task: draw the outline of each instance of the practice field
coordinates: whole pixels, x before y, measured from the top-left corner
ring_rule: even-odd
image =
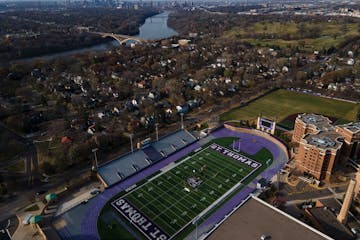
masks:
[[[339,119],[339,122],[347,122],[355,120],[359,109],[359,105],[351,103],[330,99],[314,96],[312,95],[289,91],[280,89],[256,100],[243,107],[239,107],[221,115],[221,120],[252,120],[259,116],[259,114],[275,119],[279,122],[283,121],[289,115],[300,113],[315,113],[333,117]]]
[[[237,149],[232,149],[231,144],[235,138],[224,138],[215,140],[207,146],[182,160],[174,167],[158,175],[149,181],[135,189],[113,201],[111,205],[147,239],[157,239],[161,240],[172,239],[175,237],[195,220],[198,216],[210,211],[212,207],[222,201],[228,195],[241,188],[265,169],[267,165],[271,163],[273,159],[272,154],[265,148],[260,149],[254,156],[245,156],[245,153],[237,152]]]

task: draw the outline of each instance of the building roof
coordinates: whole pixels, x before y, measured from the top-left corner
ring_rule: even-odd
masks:
[[[337,126],[337,127],[342,128],[352,133],[352,134],[356,134],[360,133],[360,122],[358,122],[352,123],[354,122],[342,125]]]
[[[271,237],[271,239],[283,239],[300,240],[309,239],[316,240],[333,239],[283,212],[264,202],[256,197],[252,197],[243,205],[238,209],[217,228],[207,239],[212,240],[223,239],[227,240],[234,239],[259,239],[263,235]]]
[[[343,225],[338,221],[335,214],[329,210],[325,208],[321,207],[315,207],[317,208],[307,209],[315,219],[320,225],[324,232],[328,234],[335,239],[347,240],[351,240],[355,238],[354,237],[350,231]]]
[[[306,134],[301,141],[318,148],[325,149],[338,149],[342,146],[342,142],[338,140],[342,137],[341,136],[335,132],[331,131],[329,132],[320,132],[317,134]]]
[[[298,119],[304,122],[305,124],[310,126],[318,130],[319,131],[326,131],[333,130],[334,128],[330,119],[324,116],[311,113],[305,113],[303,114],[299,114],[297,118]]]

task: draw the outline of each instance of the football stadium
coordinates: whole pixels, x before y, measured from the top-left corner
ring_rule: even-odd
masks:
[[[258,192],[257,183],[262,180],[269,181],[285,164],[288,160],[288,153],[286,147],[278,140],[269,134],[254,129],[238,128],[228,123],[223,126],[210,132],[202,138],[196,138],[189,131],[182,129],[163,137],[156,141],[144,144],[136,150],[99,167],[98,176],[106,187],[105,191],[89,201],[85,206],[76,207],[63,215],[62,219],[77,219],[77,225],[63,224],[58,230],[64,239],[69,239],[75,236],[86,236],[90,239],[116,239],[115,235],[122,234],[128,235],[130,239],[197,239],[204,238],[254,193]]]

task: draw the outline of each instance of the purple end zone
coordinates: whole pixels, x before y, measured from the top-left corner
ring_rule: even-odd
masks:
[[[111,205],[134,226],[150,240],[165,240],[169,239],[169,237],[165,231],[164,231],[147,217],[126,199],[127,198],[120,198],[112,202]]]
[[[124,190],[145,178],[149,176],[170,163],[175,161],[188,154],[192,151],[202,146],[197,142],[196,142],[184,148],[161,161],[156,163],[140,172],[109,188],[96,197],[95,201],[91,201],[81,225],[81,234],[80,239],[92,240],[99,239],[99,236],[97,226],[97,220],[102,209],[109,200],[118,193]],[[256,139],[259,144],[255,146],[251,144],[241,146],[241,151],[251,154],[258,149],[260,143],[272,153],[274,157],[274,162],[260,175],[268,180],[272,177],[283,167],[287,160],[285,159],[281,150],[278,146],[270,141],[255,135],[233,131],[223,128],[212,133],[212,136],[217,138],[233,136],[238,137],[243,141]],[[199,229],[203,227],[212,226],[218,222],[236,206],[242,202],[249,194],[255,190],[254,184],[258,181],[255,179],[252,183],[239,192],[219,209],[200,226]]]
[[[224,128],[223,128],[211,134],[217,138],[224,137],[231,137],[229,136],[241,138],[240,139],[240,150],[243,151],[248,154],[253,155],[257,153],[260,149],[265,147],[266,148],[271,152],[274,157],[274,160],[278,158],[281,151],[277,145],[270,141],[266,139],[259,136],[247,133],[231,131],[231,130]],[[239,147],[238,146],[238,142],[235,142],[235,148]]]

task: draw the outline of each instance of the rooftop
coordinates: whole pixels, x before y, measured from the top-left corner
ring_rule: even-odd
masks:
[[[360,122],[354,122],[356,123],[351,123],[337,126],[339,127],[349,131],[353,134],[355,134],[360,133]]]
[[[308,210],[315,219],[321,226],[322,230],[330,236],[334,238],[334,239],[349,240],[355,239],[351,232],[343,225],[338,221],[335,214],[328,209],[327,208],[319,207],[315,207],[317,208],[308,209]]]
[[[303,139],[306,143],[319,148],[326,149],[337,149],[341,147],[343,143],[338,139],[342,137],[341,136],[335,132],[330,131],[332,132],[320,132],[317,134],[309,134],[305,135]]]
[[[305,114],[300,114],[298,115],[298,119],[302,120],[305,124],[314,126],[314,127],[320,131],[326,131],[333,130],[332,121],[328,118],[324,116],[311,113],[303,113]]]
[[[208,240],[227,239],[259,239],[263,235],[271,237],[271,239],[283,239],[300,240],[307,239],[318,240],[331,239],[331,238],[285,213],[275,208],[261,200],[255,197],[252,197],[242,206],[237,210],[226,220],[207,238]]]

